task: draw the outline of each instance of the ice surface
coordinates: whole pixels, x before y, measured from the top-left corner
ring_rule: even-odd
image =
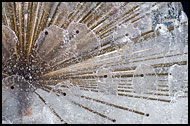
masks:
[[[114,83],[112,79],[113,74],[112,73],[110,68],[108,68],[100,67],[96,72],[97,80],[98,88],[99,92],[101,92],[105,94],[110,95],[110,94],[112,95],[116,95],[117,93],[117,83]]]
[[[186,80],[185,82],[187,74],[187,73],[185,68],[176,64],[172,66],[171,66],[169,70],[168,77],[168,84],[170,89],[170,93],[173,95],[178,92],[180,91],[184,92],[184,90],[187,85]]]
[[[39,12],[36,7],[37,3],[29,4],[33,9],[28,8],[28,3],[24,3],[26,11],[24,23],[19,19],[20,13],[14,13],[16,4],[16,12],[20,9],[17,3],[4,3],[2,35],[2,57],[3,62],[2,67],[2,123],[57,124],[61,124],[65,123],[72,124],[80,123],[107,124],[153,124],[188,123],[188,22],[188,18],[179,2],[131,2],[127,3],[123,2],[111,3],[103,2],[99,3],[81,2],[82,3],[74,2],[51,3],[47,2],[42,4],[39,15],[39,17],[34,16]],[[32,43],[32,50],[28,57],[24,54],[28,52],[31,34],[30,30],[34,30],[34,37]],[[37,19],[37,24],[30,23],[28,16],[32,18]],[[22,33],[22,22],[25,26],[25,34]],[[24,34],[24,43],[19,42],[19,41]],[[24,50],[19,50],[22,45]],[[35,29],[31,26],[37,26]],[[43,29],[40,25],[44,25]]]
[[[157,81],[156,72],[155,74],[154,68],[148,65],[144,64],[140,64],[135,70],[133,77],[133,84],[135,92],[140,93],[144,93],[151,90],[152,89],[156,88],[156,86],[155,86]]]
[[[14,53],[15,53],[16,49],[16,44],[18,43],[18,39],[17,36],[16,36],[14,31],[13,31],[8,27],[4,25],[2,27],[2,59],[4,63],[10,56],[11,55]]]
[[[10,120],[12,120],[14,124],[15,123],[19,120],[21,115],[26,115],[29,110],[33,100],[33,90],[34,90],[28,82],[23,78],[19,76],[15,75],[14,75],[3,79],[2,82],[3,83],[2,88],[3,94],[2,99],[3,103],[2,110],[2,114],[6,121],[7,119]]]

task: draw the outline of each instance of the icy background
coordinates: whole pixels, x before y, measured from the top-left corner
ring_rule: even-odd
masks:
[[[115,47],[115,50],[98,56],[93,56],[89,59],[83,62],[79,62],[63,69],[68,72],[67,76],[70,76],[70,72],[76,77],[64,81],[55,85],[50,85],[51,89],[47,92],[41,89],[37,89],[37,93],[44,97],[45,103],[35,94],[32,98],[32,116],[24,116],[23,123],[38,124],[58,124],[63,123],[60,120],[50,108],[53,108],[57,113],[66,123],[71,124],[93,123],[96,124],[150,124],[154,123],[159,124],[188,124],[188,18],[184,12],[180,3],[173,2],[168,4],[161,3],[149,9],[155,3],[149,3],[140,5],[142,3],[133,3],[128,5],[132,6],[137,4],[141,7],[135,11],[134,14],[140,12],[142,13],[133,20],[136,20],[142,16],[146,17],[136,23],[130,22],[119,25],[115,28],[112,36],[99,42],[106,45],[99,48],[99,52],[108,47]],[[67,49],[64,54],[57,58],[48,57],[44,56],[44,50],[51,47],[51,44],[55,41],[51,41],[51,36],[47,39],[45,44],[40,41],[44,36],[44,30],[41,34],[37,43],[39,47],[39,54],[40,58],[47,62],[50,62],[49,58],[56,61],[60,58],[69,58],[70,55],[75,56],[97,46],[97,41],[102,38],[94,35],[94,31],[90,31],[94,43],[88,45],[82,44],[72,46],[71,43],[75,43],[80,39],[84,37],[86,32],[82,29],[87,29],[86,25],[73,23],[68,30],[64,30],[54,25],[46,28],[50,35],[60,38],[60,34],[65,36],[63,41],[66,46],[62,47]],[[23,90],[14,93],[11,100],[2,107],[3,118],[2,123],[20,123],[20,115],[10,116],[12,111],[17,112],[17,94]],[[69,37],[69,33],[73,32],[79,26],[81,27],[82,37],[78,36],[71,41],[67,40]],[[106,20],[103,24],[106,24],[113,19],[116,19],[118,15],[127,10],[124,9]],[[146,31],[153,29],[151,36],[141,37]],[[57,96],[58,89],[66,93],[66,96],[63,95]],[[8,92],[3,93],[3,100],[12,93]],[[113,104],[116,106],[121,106],[130,110],[124,110],[120,108],[108,105]],[[115,3],[114,7],[119,7],[121,3]],[[145,113],[145,116],[134,112],[134,111]],[[114,40],[112,43],[104,44],[110,40]],[[80,46],[83,50],[76,48]],[[27,100],[31,99],[28,95]],[[84,98],[85,96],[92,99]],[[9,86],[5,84],[5,88]]]

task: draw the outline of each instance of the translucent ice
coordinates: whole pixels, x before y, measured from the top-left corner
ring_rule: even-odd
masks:
[[[97,80],[98,88],[99,92],[101,92],[105,94],[109,94],[116,95],[117,93],[117,83],[113,82],[112,75],[112,73],[110,69],[108,68],[100,67],[96,72]]]
[[[186,71],[184,67],[182,66],[180,66],[176,64],[172,66],[171,66],[168,73],[168,83],[170,90],[170,94],[173,95],[175,94],[173,93],[180,91],[184,91],[185,89],[186,83],[185,78],[186,80]]]
[[[153,91],[152,89],[156,88],[156,85],[157,77],[153,67],[149,65],[145,64],[140,64],[135,70],[133,77],[133,82],[132,80],[134,91],[138,93],[144,93],[149,91]]]

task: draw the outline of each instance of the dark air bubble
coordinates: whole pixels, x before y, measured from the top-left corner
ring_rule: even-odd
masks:
[[[11,86],[11,89],[14,89],[14,86]]]
[[[48,35],[48,31],[45,31],[45,35]]]
[[[79,30],[76,30],[77,35],[79,32]]]
[[[66,96],[66,94],[67,93],[63,92],[63,95]]]
[[[104,75],[104,78],[107,78],[107,75]]]

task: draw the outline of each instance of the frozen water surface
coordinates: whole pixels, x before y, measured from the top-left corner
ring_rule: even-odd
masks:
[[[33,2],[3,2],[2,9],[2,98],[2,124],[9,124],[99,124],[188,124],[188,18],[184,11],[180,2],[105,2]]]

